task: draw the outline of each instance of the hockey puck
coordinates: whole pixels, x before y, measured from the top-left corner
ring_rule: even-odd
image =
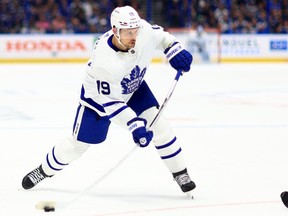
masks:
[[[54,201],[41,201],[36,204],[36,209],[39,210],[44,210],[46,212],[50,212],[55,211],[56,202]]]
[[[287,191],[283,191],[285,192],[282,192],[280,196],[281,196],[282,201],[284,205],[288,208],[288,192]]]
[[[46,206],[43,208],[44,212],[54,212],[55,210],[55,208],[53,207]]]

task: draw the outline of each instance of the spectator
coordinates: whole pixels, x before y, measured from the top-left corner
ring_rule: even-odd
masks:
[[[23,4],[16,0],[1,0],[0,3],[0,33],[20,33],[24,23],[25,17],[24,7]]]
[[[89,29],[87,23],[85,22],[86,23],[81,22],[79,18],[75,17],[72,17],[71,22],[71,32],[76,33],[89,33]]]
[[[35,26],[39,33],[47,33],[48,30],[49,32],[50,27],[50,23],[46,17],[45,14],[39,14],[39,20],[38,20],[35,22]]]
[[[262,9],[259,13],[258,15],[256,27],[255,26],[256,30],[256,33],[261,33],[259,34],[265,33],[269,33],[268,23],[267,22],[267,18],[266,11],[265,11]]]
[[[52,19],[52,20],[51,24],[50,29],[47,30],[47,33],[66,33],[68,29],[67,30],[67,25],[66,21],[62,15],[58,14]]]

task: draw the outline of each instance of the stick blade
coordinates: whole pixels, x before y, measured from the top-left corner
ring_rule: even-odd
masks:
[[[56,202],[54,201],[41,201],[36,204],[36,209],[38,210],[53,209],[55,210],[56,206]]]

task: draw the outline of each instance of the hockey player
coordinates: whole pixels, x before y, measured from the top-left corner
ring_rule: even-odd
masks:
[[[200,25],[199,25],[196,30],[195,34],[193,33],[191,33],[189,39],[188,37],[187,46],[188,51],[192,53],[196,59],[195,55],[199,55],[200,58],[202,63],[209,63],[210,59],[206,44],[207,44],[207,36],[205,32],[203,27]]]
[[[52,148],[47,154],[40,166],[30,172],[23,178],[22,185],[24,189],[30,189],[46,178],[51,177],[63,169],[71,162],[80,157],[88,148],[92,144],[100,144],[105,140],[111,121],[131,132],[134,142],[141,147],[146,147],[152,140],[160,157],[179,185],[183,192],[189,192],[196,187],[189,177],[180,146],[172,128],[162,115],[149,131],[146,129],[157,113],[159,104],[143,78],[151,61],[155,48],[163,51],[174,69],[188,72],[193,59],[191,54],[183,48],[176,38],[158,26],[151,25],[139,17],[138,13],[130,6],[115,8],[111,15],[111,30],[103,34],[95,43],[91,58],[88,62],[79,100],[80,104],[77,110],[72,135]]]

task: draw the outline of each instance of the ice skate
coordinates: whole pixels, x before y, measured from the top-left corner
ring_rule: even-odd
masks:
[[[29,173],[23,178],[22,183],[22,187],[27,190],[32,188],[44,179],[48,177],[52,177],[45,174],[43,170],[41,165]]]
[[[183,192],[187,194],[188,197],[193,198],[191,191],[196,187],[195,183],[191,180],[188,173],[186,167],[185,169],[179,172],[175,173],[173,173],[174,180],[177,182]]]
[[[285,191],[281,193],[281,199],[284,205],[288,208],[288,191]]]

